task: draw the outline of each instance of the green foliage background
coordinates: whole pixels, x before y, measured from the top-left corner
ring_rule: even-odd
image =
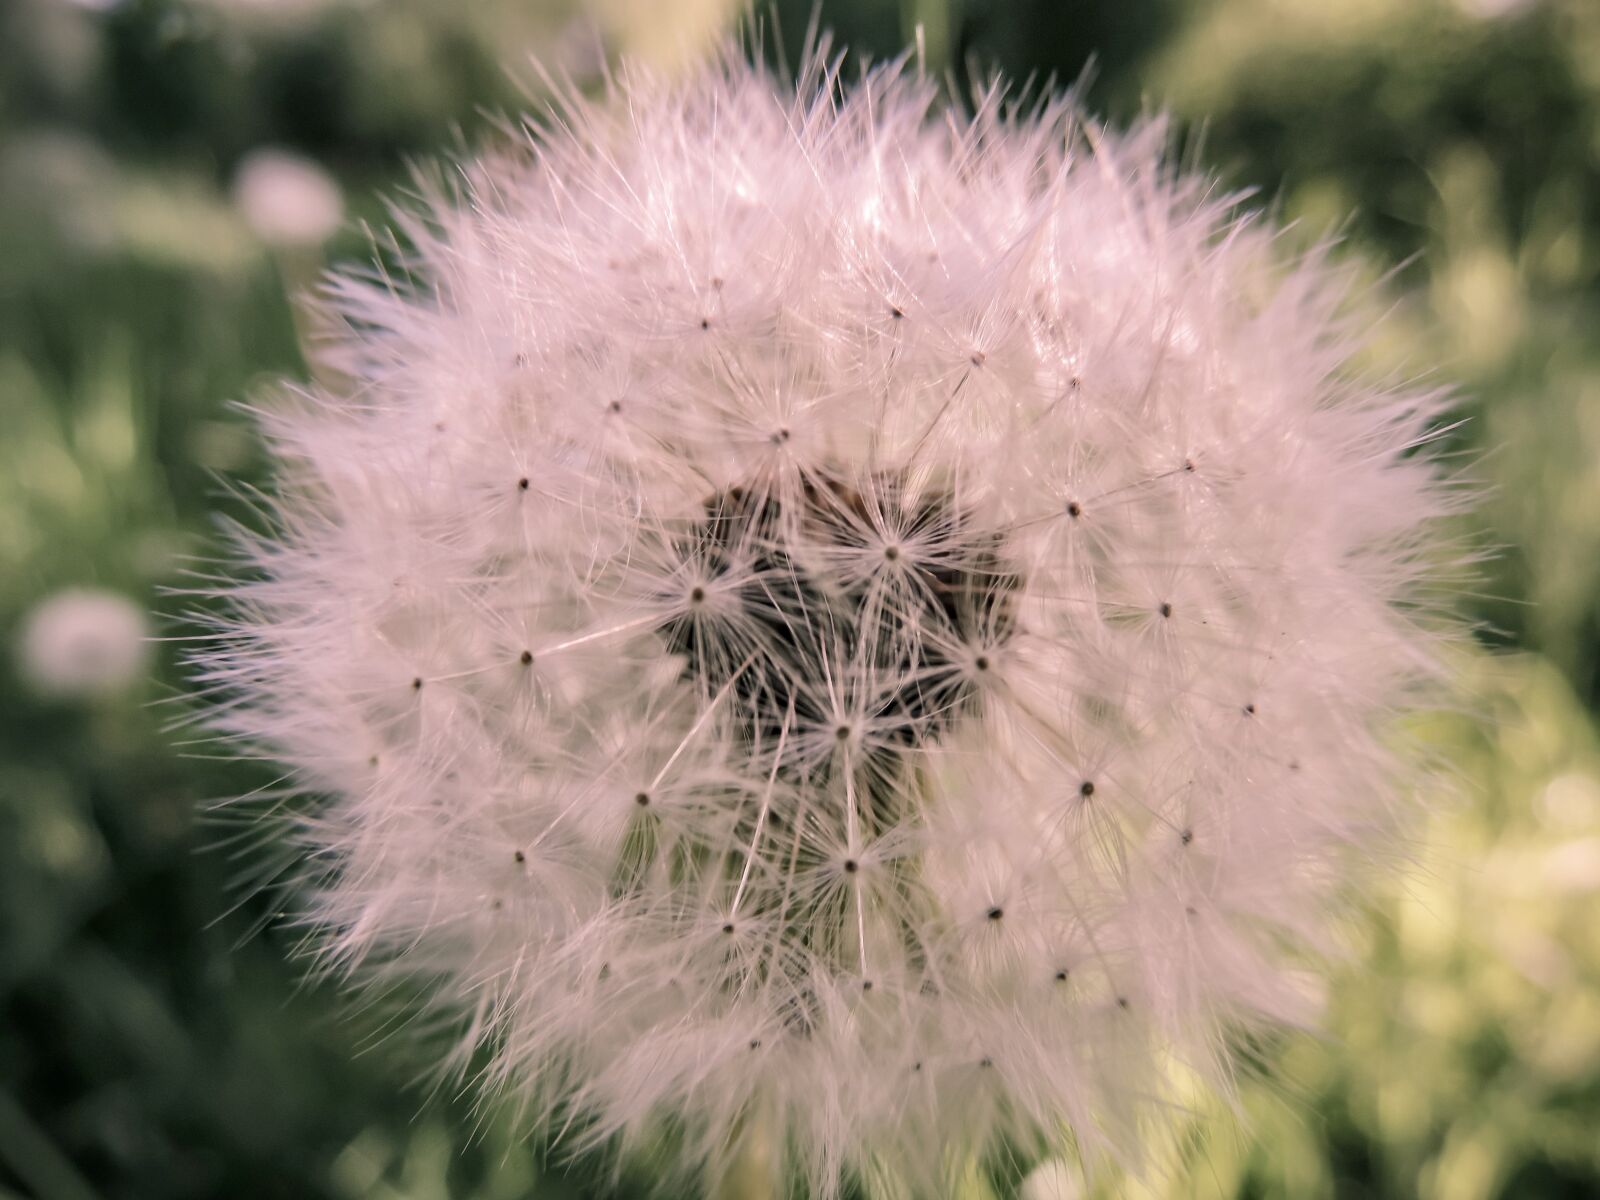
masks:
[[[305,373],[287,296],[308,285],[325,260],[367,253],[356,223],[321,252],[283,253],[260,244],[228,200],[233,168],[252,147],[282,144],[318,159],[343,182],[355,218],[382,220],[382,194],[402,183],[406,159],[491,135],[494,115],[528,103],[528,54],[584,72],[602,51],[681,61],[738,18],[727,0],[7,0],[0,4],[0,714],[0,1197],[594,1197],[637,1194],[650,1181],[544,1165],[501,1118],[415,1085],[416,1062],[328,987],[302,985],[292,935],[275,924],[268,900],[236,886],[270,860],[247,842],[231,854],[206,805],[264,781],[188,740],[173,648],[161,647],[154,679],[120,695],[71,704],[30,693],[10,651],[31,606],[64,585],[108,586],[149,608],[218,542],[211,513],[235,506],[218,479],[253,480],[262,467],[243,419],[230,406],[273,375]],[[1484,1199],[1600,1196],[1600,642],[1600,5],[1591,0],[823,0],[820,19],[860,52],[894,54],[920,25],[930,64],[973,79],[993,68],[1072,81],[1095,59],[1091,103],[1118,120],[1153,106],[1170,110],[1199,156],[1313,234],[1339,228],[1401,291],[1374,358],[1462,384],[1460,449],[1492,490],[1471,533],[1499,550],[1472,605],[1488,649],[1464,661],[1480,712],[1432,719],[1425,731],[1460,784],[1430,830],[1422,859],[1352,931],[1362,953],[1335,985],[1330,1038],[1287,1036],[1260,1049],[1268,1080],[1244,1086],[1243,1121],[1204,1106],[1149,1179],[1104,1184],[1108,1195]],[[768,53],[796,53],[812,6],[799,0],[769,14]],[[1047,1165],[1020,1188],[1035,1197],[1080,1194],[1071,1166]],[[975,1171],[965,1190],[975,1200],[1019,1189]]]

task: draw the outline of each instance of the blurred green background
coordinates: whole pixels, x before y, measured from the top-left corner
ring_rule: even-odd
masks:
[[[190,740],[172,645],[142,651],[116,623],[179,606],[161,593],[219,545],[212,513],[241,510],[218,480],[258,480],[263,465],[236,402],[273,376],[306,374],[290,300],[332,259],[365,256],[362,220],[378,221],[409,160],[477,141],[538,93],[530,55],[587,80],[623,53],[681,65],[739,23],[739,4],[715,0],[0,0],[0,830],[0,1196],[83,1197],[593,1197],[636,1194],[649,1181],[546,1166],[497,1119],[415,1085],[416,1061],[327,986],[308,986],[266,899],[237,887],[271,860],[206,818],[206,803],[267,781]],[[1094,60],[1091,104],[1116,120],[1169,108],[1201,159],[1313,235],[1337,228],[1399,292],[1374,360],[1463,385],[1458,449],[1492,490],[1469,532],[1498,551],[1470,602],[1484,648],[1465,658],[1478,712],[1430,719],[1424,732],[1461,786],[1427,831],[1427,851],[1352,931],[1362,951],[1335,983],[1329,1039],[1286,1036],[1258,1048],[1267,1080],[1244,1086],[1244,1122],[1206,1108],[1146,1184],[1107,1184],[1106,1193],[1178,1197],[1600,1197],[1600,325],[1600,2],[1585,0],[824,0],[820,19],[858,52],[894,54],[921,25],[931,65],[964,77],[993,69],[1073,80]],[[1080,1195],[1072,1169],[1047,1166],[1026,1181],[973,1174],[970,1197]],[[803,0],[767,12],[769,54],[796,54],[813,5]]]

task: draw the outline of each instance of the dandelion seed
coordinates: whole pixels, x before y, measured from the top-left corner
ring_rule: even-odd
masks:
[[[322,392],[266,421],[282,469],[275,531],[243,547],[250,568],[198,665],[221,731],[289,764],[307,796],[301,912],[329,969],[380,982],[412,976],[488,1065],[482,1079],[576,1149],[678,1129],[683,1158],[716,1177],[748,1138],[783,1152],[820,1196],[884,1167],[916,1194],[947,1194],[954,1163],[1070,1129],[1085,1153],[1136,1154],[1138,1123],[1159,1118],[1164,1054],[1227,1087],[1229,1028],[1306,1019],[1288,949],[1324,944],[1341,883],[1393,850],[1405,772],[1380,733],[1438,678],[1438,638],[1417,616],[1451,494],[1423,455],[1438,397],[1366,383],[1349,364],[1365,336],[1326,257],[1287,261],[1273,231],[1164,158],[1165,129],[1094,130],[1068,100],[1010,110],[996,91],[962,117],[918,76],[881,68],[848,88],[823,64],[788,92],[758,70],[727,64],[678,87],[625,76],[616,105],[573,101],[545,133],[470,165],[423,201],[403,285],[350,274],[334,286],[347,340],[334,353],[347,394]]]

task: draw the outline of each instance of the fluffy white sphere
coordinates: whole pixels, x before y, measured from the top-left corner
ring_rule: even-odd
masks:
[[[123,594],[96,589],[70,588],[56,592],[39,603],[24,619],[17,651],[22,674],[40,694],[65,698],[84,698],[113,693],[132,686],[144,672],[148,664],[149,634],[144,612]]]
[[[253,232],[269,245],[292,247],[320,245],[336,232],[344,217],[343,193],[338,184],[318,163],[290,152],[274,148],[262,148],[251,152],[240,163],[233,184],[234,201]]]
[[[1072,1133],[1082,1146],[1133,1147],[1168,1054],[1225,1081],[1229,1029],[1302,1018],[1307,989],[1289,959],[1321,944],[1350,873],[1395,850],[1400,769],[1379,734],[1435,673],[1437,640],[1413,615],[1444,493],[1422,457],[1437,398],[1363,382],[1347,365],[1364,332],[1342,317],[1347,279],[1320,261],[1293,261],[1228,196],[1165,163],[1159,124],[1118,137],[1086,123],[1067,100],[1012,114],[991,94],[971,117],[940,108],[931,85],[892,69],[848,86],[818,71],[793,94],[751,69],[728,65],[677,88],[634,80],[599,106],[574,100],[515,149],[471,164],[402,223],[408,261],[334,286],[349,331],[331,363],[351,382],[264,419],[281,465],[277,529],[253,541],[224,641],[198,657],[225,731],[291,767],[303,793],[304,912],[329,967],[370,980],[421,979],[440,1012],[460,1019],[460,1056],[488,1047],[484,1082],[578,1145],[679,1129],[686,1158],[715,1172],[751,1138],[772,1146],[821,1193],[882,1166],[927,1193],[964,1157]]]

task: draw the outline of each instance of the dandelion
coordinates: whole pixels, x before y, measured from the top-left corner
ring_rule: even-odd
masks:
[[[306,801],[296,825],[303,916],[327,970],[382,986],[408,980],[459,1030],[454,1068],[481,1052],[481,1082],[573,1148],[673,1144],[711,1178],[755,1152],[823,1195],[880,1170],[929,1195],[974,1157],[1073,1139],[1081,1152],[1134,1155],[1172,1059],[1227,1087],[1233,1031],[1312,1019],[1304,952],[1323,949],[1345,885],[1396,849],[1407,793],[1385,726],[1427,696],[1440,640],[1417,616],[1447,492],[1422,456],[1439,398],[1364,380],[1349,365],[1365,331],[1348,317],[1348,277],[1318,257],[1292,260],[1236,199],[1167,164],[1159,122],[1117,136],[1085,121],[1069,98],[1015,110],[995,88],[962,116],[915,73],[884,67],[848,87],[821,66],[788,91],[757,69],[726,64],[677,87],[627,78],[604,104],[567,100],[554,119],[401,214],[405,269],[344,274],[330,288],[346,332],[329,359],[346,381],[262,417],[282,470],[272,532],[243,540],[251,571],[199,668],[224,734],[287,766]]]
[[[56,592],[39,603],[24,619],[17,652],[21,673],[39,694],[52,697],[80,699],[112,694],[129,688],[144,674],[148,660],[148,629],[143,610],[122,594],[97,589],[69,588]]]
[[[343,195],[336,181],[317,163],[290,152],[274,148],[260,148],[243,158],[235,175],[233,193],[236,204],[252,231],[267,244],[289,248],[318,246],[336,232],[344,217]]]

